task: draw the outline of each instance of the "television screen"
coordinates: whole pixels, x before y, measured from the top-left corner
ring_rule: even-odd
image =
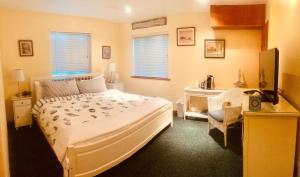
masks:
[[[259,62],[259,86],[260,90],[262,93],[265,100],[265,101],[272,102],[275,104],[278,103],[278,71],[279,57],[279,53],[278,49],[274,48],[260,53]]]

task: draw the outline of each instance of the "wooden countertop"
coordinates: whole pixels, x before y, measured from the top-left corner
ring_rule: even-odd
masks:
[[[243,115],[252,116],[264,115],[269,116],[283,116],[287,115],[291,116],[300,117],[300,112],[285,99],[285,98],[280,95],[279,96],[279,100],[278,104],[274,105],[271,103],[266,102],[262,102],[261,109],[261,111],[257,112],[255,112],[249,111],[249,96],[247,95],[244,96],[243,105]]]

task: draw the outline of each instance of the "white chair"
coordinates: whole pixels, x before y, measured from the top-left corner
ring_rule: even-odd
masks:
[[[222,93],[219,95],[212,97],[208,97],[208,133],[210,132],[211,128],[215,127],[216,128],[223,132],[224,136],[224,146],[227,147],[227,132],[228,126],[237,122],[240,120],[242,108],[243,96],[242,90],[237,88],[235,89],[231,89]]]

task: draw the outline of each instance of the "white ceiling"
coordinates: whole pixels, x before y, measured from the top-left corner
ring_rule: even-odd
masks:
[[[140,20],[155,17],[166,16],[164,15],[186,12],[208,12],[210,4],[251,4],[266,3],[267,0],[0,0],[0,7],[7,7],[11,8],[29,10],[62,14],[81,16],[94,17],[108,20],[118,22],[124,22]],[[133,12],[129,14],[125,13],[125,6],[130,6]]]

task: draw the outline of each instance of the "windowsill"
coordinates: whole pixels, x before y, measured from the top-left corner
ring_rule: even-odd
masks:
[[[53,77],[60,77],[71,76],[86,75],[92,72],[73,72],[71,73],[55,73],[57,74],[53,73],[50,75]]]
[[[147,79],[158,80],[162,80],[169,81],[172,79],[159,77],[155,77],[141,76],[131,76],[131,78]]]

